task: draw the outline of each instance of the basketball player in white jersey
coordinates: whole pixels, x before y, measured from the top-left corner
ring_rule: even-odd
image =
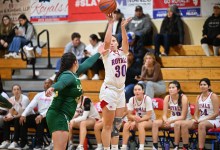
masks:
[[[124,111],[126,102],[125,99],[124,86],[125,88],[125,79],[127,68],[127,58],[129,47],[127,35],[125,27],[132,18],[123,19],[121,23],[122,41],[122,49],[118,49],[119,42],[118,44],[116,37],[112,36],[112,29],[114,20],[111,13],[107,16],[108,20],[108,28],[105,36],[104,45],[105,43],[104,49],[107,50],[102,56],[103,61],[105,69],[105,77],[104,82],[101,88],[99,97],[101,102],[103,122],[103,126],[102,135],[101,134],[104,150],[110,150],[110,144],[111,136],[115,136],[115,137],[119,136],[119,130],[122,120],[122,115]],[[117,150],[118,147],[112,143],[112,150]]]
[[[219,100],[217,95],[211,91],[211,84],[209,79],[208,78],[204,78],[200,80],[199,84],[201,92],[201,94],[197,96],[197,98],[195,110],[194,119],[188,121],[184,121],[181,128],[183,144],[184,150],[187,150],[188,148],[189,136],[188,131],[189,133],[189,129],[194,129],[198,128],[199,142],[199,150],[203,150],[204,149],[206,134],[206,130],[216,127],[216,128],[220,127],[219,108]]]
[[[153,121],[152,130],[153,146],[153,150],[157,150],[158,148],[158,130],[161,128],[169,129],[170,128],[174,128],[174,143],[175,145],[174,150],[178,150],[178,147],[180,139],[180,129],[181,123],[183,120],[187,120],[191,119],[191,116],[189,104],[187,96],[182,93],[180,83],[177,81],[175,80],[169,83],[169,95],[168,95],[164,98],[163,109],[163,113],[162,120],[157,120]],[[168,109],[170,109],[170,113],[171,113],[169,118],[167,118],[168,113]]]
[[[128,122],[124,124],[123,131],[123,141],[122,145],[121,150],[127,150],[127,145],[130,134],[130,130],[134,130],[138,131],[139,135],[139,150],[144,150],[145,136],[145,130],[147,129],[151,129],[152,127],[152,120],[156,119],[155,118],[155,115],[153,109],[152,101],[150,97],[144,94],[144,86],[141,84],[139,83],[134,86],[134,96],[129,99],[129,103],[127,105],[128,113],[127,117],[129,121]]]
[[[76,110],[76,111],[73,118],[70,122],[70,136],[72,132],[73,127],[74,128],[76,128],[80,129],[80,136],[79,144],[76,150],[83,150],[83,144],[87,133],[87,129],[93,129],[96,121],[98,121],[100,118],[100,116],[97,110],[90,99],[86,97],[82,96],[78,103]],[[68,149],[71,149],[71,144],[68,145],[70,145]]]

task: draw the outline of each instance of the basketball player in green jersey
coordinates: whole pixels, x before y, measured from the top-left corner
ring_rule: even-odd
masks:
[[[75,112],[77,106],[77,102],[82,94],[82,89],[80,81],[78,78],[79,75],[84,72],[88,69],[99,59],[100,55],[100,54],[105,52],[104,47],[104,45],[101,45],[99,49],[99,53],[96,54],[89,58],[81,64],[79,65],[75,55],[71,53],[66,53],[62,56],[61,61],[61,66],[59,71],[56,76],[55,80],[55,84],[54,84],[47,90],[46,94],[47,96],[51,96],[53,92],[55,92],[55,96],[49,109],[48,110],[46,117],[47,122],[49,130],[52,135],[52,139],[54,144],[54,150],[62,150],[66,149],[66,146],[68,141],[69,135],[68,130],[69,132],[69,122],[72,118]]]

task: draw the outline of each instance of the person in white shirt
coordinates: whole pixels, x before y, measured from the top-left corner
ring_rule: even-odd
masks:
[[[8,100],[12,103],[13,107],[9,110],[9,113],[2,119],[4,119],[3,132],[3,141],[1,145],[0,144],[0,148],[4,148],[13,149],[19,148],[18,143],[17,143],[19,139],[19,134],[20,128],[19,119],[24,110],[30,102],[28,97],[22,94],[20,85],[16,84],[12,86],[12,92],[14,96],[13,96]],[[14,134],[13,141],[14,142],[10,143],[10,127],[13,126],[14,128]],[[24,148],[23,146],[22,148]]]
[[[84,54],[85,56],[82,61],[84,61],[88,58],[92,56],[98,52],[98,49],[99,47],[102,43],[96,34],[92,34],[88,37],[90,38],[89,40],[90,44],[86,46],[85,51],[84,49]],[[99,70],[103,70],[104,69],[104,65],[103,64],[102,59],[98,59],[95,64],[91,68],[94,74],[94,77],[93,75],[92,80],[99,80]],[[88,79],[87,74],[86,76],[87,72],[80,77],[81,80]]]
[[[34,150],[41,149],[42,149],[43,145],[43,136],[45,127],[47,127],[46,120],[45,115],[46,117],[46,113],[52,101],[53,97],[54,96],[48,97],[45,95],[45,91],[52,85],[53,81],[50,79],[46,79],[44,82],[44,91],[37,94],[36,94],[34,98],[26,108],[22,114],[19,121],[21,126],[20,127],[20,135],[21,141],[20,143],[21,147],[26,145],[27,143],[27,131],[28,127],[34,127],[36,130],[36,144]],[[34,109],[37,108],[37,111]]]
[[[70,134],[72,133],[72,129],[74,128],[78,128],[80,131],[80,139],[79,144],[77,148],[77,150],[83,150],[83,144],[86,136],[87,130],[88,129],[93,129],[96,121],[98,121],[100,118],[100,116],[97,110],[90,99],[86,97],[82,96],[78,103],[75,114],[73,118],[70,122]]]
[[[134,86],[134,94],[135,96],[130,98],[129,101],[129,103],[127,105],[128,113],[127,117],[129,121],[128,122],[124,124],[123,131],[123,143],[121,150],[125,150],[127,149],[127,145],[130,134],[130,130],[138,130],[139,134],[139,144],[140,142],[139,150],[144,150],[145,137],[145,133],[146,129],[151,129],[152,127],[152,123],[155,118],[152,101],[150,97],[144,94],[144,87],[142,84],[138,83]]]

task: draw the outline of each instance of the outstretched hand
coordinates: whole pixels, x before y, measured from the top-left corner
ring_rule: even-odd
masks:
[[[123,18],[121,23],[121,27],[124,27],[133,19],[130,17],[126,19]]]
[[[103,43],[99,46],[98,51],[101,55],[103,55],[107,52],[109,51],[105,49],[104,48],[105,44]]]
[[[52,87],[51,86],[48,90],[47,88],[46,95],[48,97],[52,96],[53,92],[54,92],[54,88]]]
[[[115,18],[114,18],[112,13],[108,14],[106,14],[106,17],[108,21],[111,25],[112,22],[113,24],[115,20]]]

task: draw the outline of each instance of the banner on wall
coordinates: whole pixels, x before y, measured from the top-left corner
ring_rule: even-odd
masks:
[[[79,21],[98,20],[106,20],[105,16],[100,10],[98,6],[98,4],[100,0],[69,0],[69,21]],[[153,12],[153,0],[116,0],[117,2],[117,8],[119,8],[126,18],[134,16],[135,8],[138,5],[142,6],[145,14],[146,13],[149,14],[152,18]]]
[[[3,0],[1,1],[0,2],[0,17],[1,19],[3,15],[9,15],[14,22],[16,23],[18,22],[18,18],[20,14],[25,14],[29,19],[30,15],[30,0]]]
[[[153,9],[153,18],[164,18],[167,14],[167,10],[169,7],[170,6],[175,4],[176,5],[179,7],[181,14],[181,16],[186,17],[196,17],[201,16],[201,10],[200,5],[201,7],[201,1],[199,0],[168,0],[158,1],[154,0]]]
[[[31,22],[47,22],[60,21],[64,21],[68,20],[68,0],[31,0],[30,4],[31,14]]]
[[[69,0],[69,21],[80,21],[97,20],[104,20],[106,19],[104,14],[102,13],[101,12],[98,6],[99,0]]]
[[[117,0],[118,7],[124,15],[126,17],[124,18],[133,17],[135,13],[135,7],[139,5],[142,6],[143,10],[144,13],[149,15],[152,19],[153,15],[153,0]]]

